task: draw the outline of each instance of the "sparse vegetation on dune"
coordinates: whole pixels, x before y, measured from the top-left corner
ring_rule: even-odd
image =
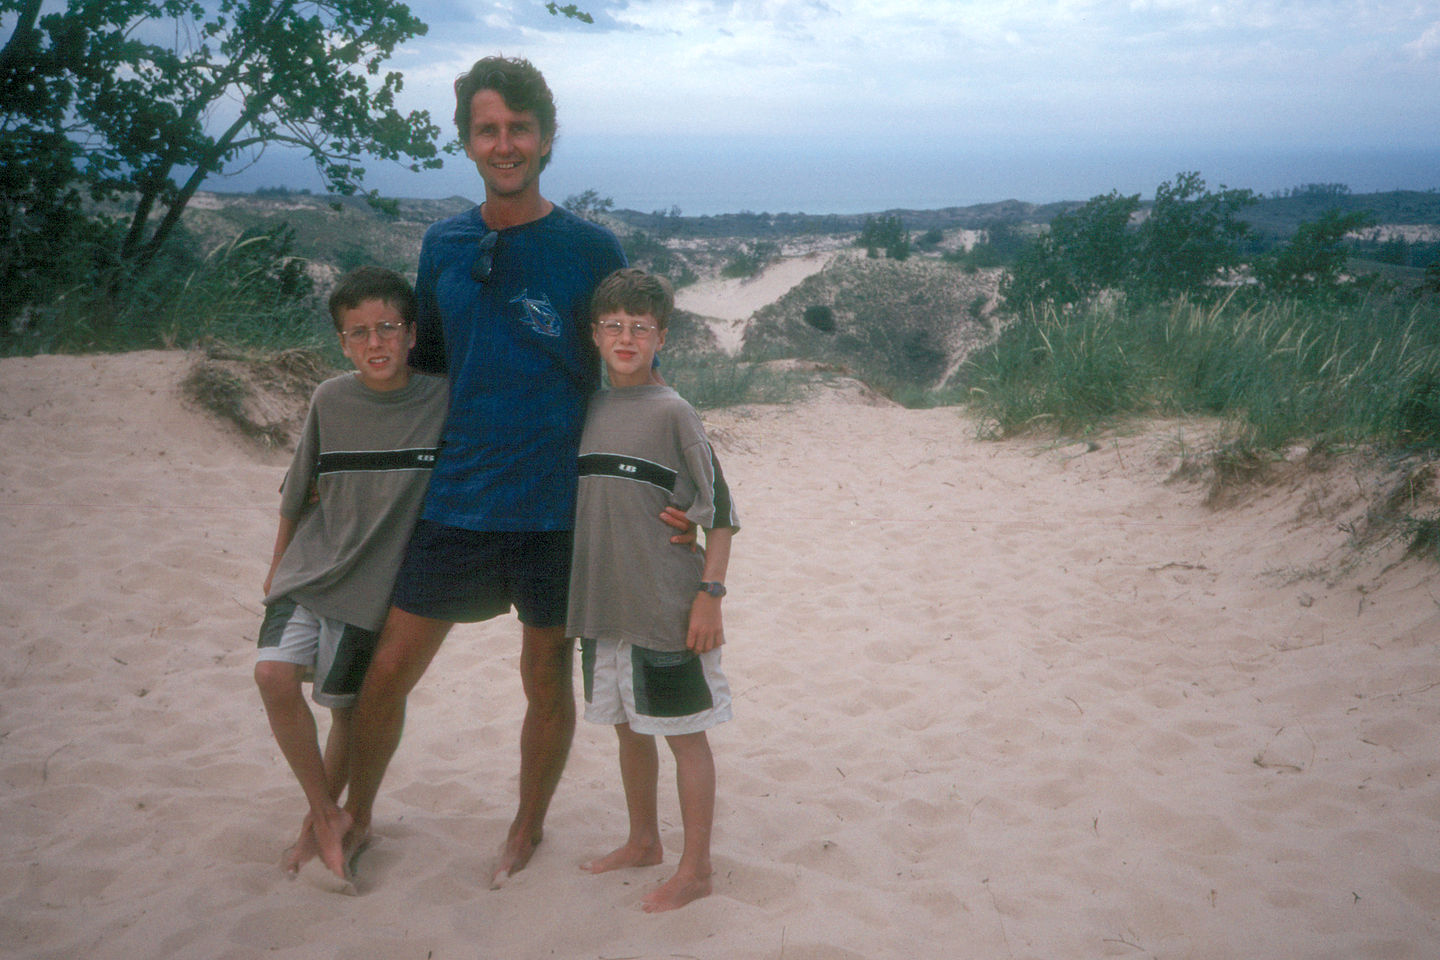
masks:
[[[943,382],[962,356],[992,335],[991,318],[999,271],[967,272],[935,258],[869,259],[859,252],[835,258],[825,269],[801,282],[775,303],[758,311],[748,328],[742,358],[758,360],[792,356],[843,368],[880,390],[893,395],[928,390]]]
[[[1196,174],[1184,174],[1158,192],[1159,206],[1116,195],[1044,208],[1015,203],[933,212],[902,211],[869,218],[871,229],[891,228],[872,258],[856,245],[868,218],[757,214],[684,218],[676,208],[647,215],[617,210],[597,193],[583,211],[619,231],[636,261],[682,282],[761,270],[770,258],[838,250],[831,263],[751,318],[738,362],[724,355],[706,319],[678,313],[665,353],[673,381],[708,397],[756,400],[787,395],[758,372],[788,360],[786,379],[846,374],[907,405],[966,403],[1008,435],[1033,424],[1078,433],[1131,414],[1196,413],[1228,418],[1255,449],[1274,449],[1293,438],[1320,438],[1335,444],[1370,440],[1424,450],[1440,445],[1440,377],[1433,365],[1440,266],[1430,256],[1435,223],[1397,224],[1385,219],[1397,209],[1423,217],[1438,206],[1433,193],[1354,197],[1344,191],[1305,189],[1266,199],[1208,190]],[[124,300],[105,300],[103,264],[60,263],[52,297],[13,316],[0,336],[3,353],[131,349],[225,340],[263,350],[323,346],[330,340],[320,300],[332,275],[366,261],[410,270],[426,225],[470,206],[470,200],[398,201],[385,207],[276,189],[254,196],[200,194],[187,212],[182,234],[147,284],[127,289]],[[1198,230],[1212,265],[1174,285],[1158,274],[1169,264],[1196,266],[1184,253]],[[1277,212],[1314,212],[1314,220],[1285,227]],[[1356,285],[1357,268],[1396,270],[1404,285],[1372,272]],[[1315,206],[1329,200],[1335,215]]]

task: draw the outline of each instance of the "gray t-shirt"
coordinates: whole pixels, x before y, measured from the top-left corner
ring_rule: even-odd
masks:
[[[672,389],[658,384],[601,391],[591,400],[580,447],[578,500],[567,628],[567,636],[621,640],[654,650],[684,651],[690,611],[705,562],[701,553],[669,542],[674,531],[658,519],[665,506],[678,506],[698,526],[739,528],[738,515],[697,413]]]
[[[380,629],[389,605],[394,578],[419,511],[435,459],[449,397],[445,379],[413,373],[405,387],[392,391],[373,391],[351,372],[326,381],[316,388],[299,442],[281,491],[281,515],[298,521],[294,535],[278,565],[266,604],[287,596],[318,614],[371,630]]]

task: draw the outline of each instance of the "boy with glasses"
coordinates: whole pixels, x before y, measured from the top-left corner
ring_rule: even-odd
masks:
[[[287,850],[281,866],[292,876],[316,854],[339,879],[349,880],[343,841],[352,822],[336,804],[347,783],[351,713],[389,605],[393,581],[434,465],[448,401],[445,379],[412,374],[405,358],[415,341],[416,298],[406,279],[380,267],[362,267],[342,277],[329,299],[329,309],[344,354],[357,369],[317,386],[281,494],[280,519],[272,561],[264,584],[266,612],[260,633],[255,677],[275,738],[310,804],[296,844]],[[315,720],[301,689],[306,677],[313,677],[312,699],[332,710],[332,723],[322,757]]]
[[[734,505],[698,415],[672,388],[651,382],[650,370],[657,350],[663,345],[674,296],[666,279],[628,268],[614,272],[599,285],[592,300],[593,334],[611,385],[591,399],[580,447],[578,500],[566,634],[581,638],[586,720],[615,726],[630,832],[624,845],[582,867],[592,873],[659,864],[663,858],[657,811],[658,759],[654,736],[663,734],[675,758],[684,841],[676,874],[641,899],[647,913],[674,909],[711,893],[710,838],[714,812],[715,770],[705,730],[731,718],[731,697],[719,663],[724,636],[721,607],[732,536],[740,528]],[[645,521],[672,506],[705,530],[705,551],[673,543],[666,529]]]

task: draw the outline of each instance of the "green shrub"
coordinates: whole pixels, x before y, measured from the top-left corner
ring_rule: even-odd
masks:
[[[823,333],[832,333],[837,329],[833,309],[827,305],[815,304],[806,307],[803,314],[803,319],[806,324]]]
[[[756,275],[778,255],[778,249],[775,244],[762,241],[754,241],[731,251],[728,261],[721,271],[723,277],[733,279],[749,278]]]

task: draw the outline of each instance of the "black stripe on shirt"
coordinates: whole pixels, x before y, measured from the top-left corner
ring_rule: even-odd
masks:
[[[434,467],[439,451],[439,447],[375,451],[339,451],[322,453],[319,457],[317,474],[345,472],[392,471],[405,470],[428,470]]]
[[[613,477],[641,481],[673,493],[677,476],[676,471],[655,463],[638,458],[609,454],[592,453],[579,456],[579,476],[594,476]]]
[[[711,447],[710,456],[714,478],[713,502],[715,506],[715,518],[713,524],[713,528],[735,527],[733,501],[729,487],[723,475],[719,461]]]

